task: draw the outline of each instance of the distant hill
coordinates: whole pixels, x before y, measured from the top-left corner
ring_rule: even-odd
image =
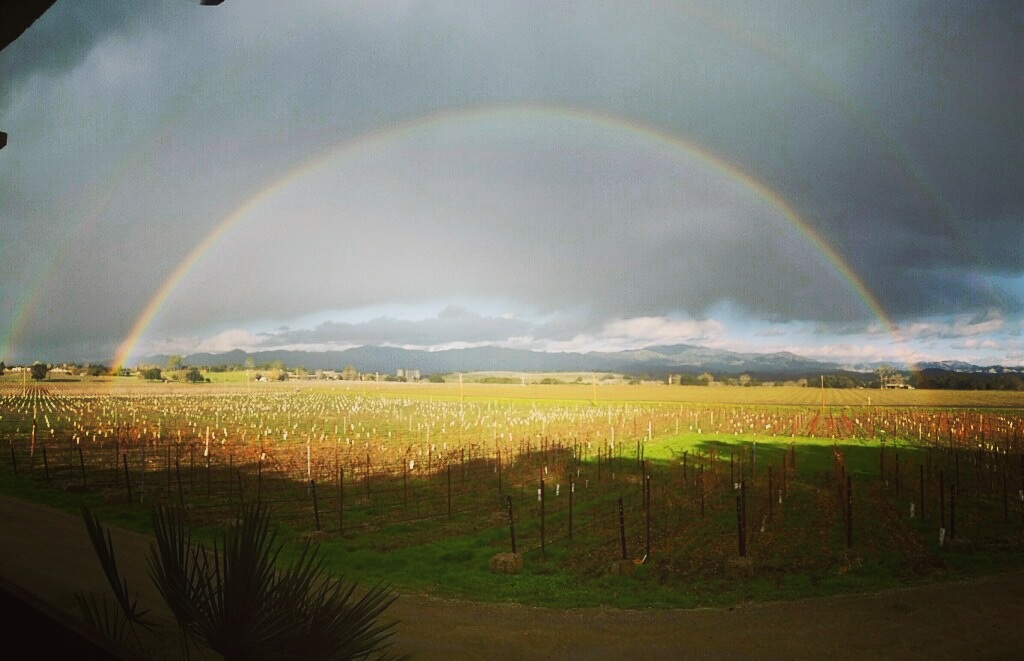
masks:
[[[340,370],[351,364],[359,371],[392,374],[399,369],[419,369],[423,374],[483,371],[564,372],[606,371],[633,374],[696,373],[706,371],[716,375],[736,375],[747,373],[763,379],[775,379],[824,373],[871,373],[883,363],[843,364],[813,360],[789,352],[761,353],[734,352],[684,344],[651,346],[641,349],[612,352],[545,352],[494,347],[486,347],[430,351],[381,346],[362,346],[340,351],[323,352],[278,350],[248,352],[237,350],[221,353],[197,353],[185,357],[186,364],[199,366],[243,365],[249,357],[258,365],[279,361],[290,368],[301,366],[309,370]],[[978,366],[956,361],[918,364],[919,369],[963,373],[1024,374],[1024,367]],[[163,366],[168,356],[158,354],[139,361]],[[906,365],[891,365],[897,369],[910,370]]]
[[[926,370],[939,370],[948,372],[967,373],[977,374],[981,373],[994,374],[1024,374],[1024,366],[1006,367],[1001,365],[987,366],[979,366],[959,361],[942,361],[940,362],[933,362],[919,363],[918,368],[923,371]]]
[[[340,351],[319,352],[278,350],[248,352],[237,350],[221,353],[197,353],[184,357],[188,365],[242,365],[250,357],[257,365],[279,361],[289,367],[301,366],[309,370],[326,369],[340,370],[349,364],[364,372],[394,373],[398,369],[417,369],[424,373],[443,373],[481,371],[555,372],[610,371],[634,374],[708,371],[717,374],[737,375],[743,373],[790,375],[838,370],[840,365],[817,361],[786,352],[760,354],[734,352],[681,344],[615,352],[564,352],[554,353],[494,347],[487,347],[433,351],[411,350],[393,347],[363,346]],[[166,363],[167,355],[145,357],[141,362],[161,365]]]

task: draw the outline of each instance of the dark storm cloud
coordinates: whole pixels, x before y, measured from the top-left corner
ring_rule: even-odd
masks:
[[[81,62],[97,43],[113,35],[125,34],[153,15],[153,4],[135,3],[128,12],[123,2],[57,2],[33,24],[30,29],[6,48],[0,56],[0,109],[9,104],[11,95],[23,84],[35,76],[53,78],[73,68]]]
[[[1024,123],[1014,119],[1024,110],[1024,86],[1020,85],[1024,48],[1024,18],[1018,3],[929,3],[920,7],[896,2],[879,16],[879,33],[867,37],[872,48],[859,51],[857,59],[832,69],[838,80],[849,80],[842,94],[864,112],[847,115],[863,120],[847,138],[827,149],[810,144],[802,153],[803,166],[797,171],[775,175],[784,189],[793,177],[807,177],[820,207],[811,206],[811,219],[877,295],[885,309],[895,318],[976,308],[1000,303],[974,275],[1022,271],[1019,247],[1024,239],[1024,190],[1018,184],[1024,161]]]
[[[156,2],[125,3],[60,2],[0,57],[0,127],[12,132],[12,146],[0,153],[0,221],[10,242],[0,247],[10,278],[0,286],[0,305],[13,316],[28,292],[39,299],[17,337],[22,353],[78,344],[115,345],[177,266],[224,218],[271,183],[331,146],[446,109],[515,104],[576,108],[655,129],[700,146],[760,182],[789,204],[899,324],[945,315],[1018,314],[1022,305],[1024,170],[1024,11],[1014,2],[842,3],[811,7],[801,2],[632,3],[230,2],[214,8]],[[321,174],[320,188],[289,188],[222,239],[170,295],[152,330],[170,337],[295,319],[325,310],[464,298],[515,302],[543,317],[539,323],[482,315],[412,322],[383,318],[374,324],[337,322],[281,333],[310,342],[355,337],[400,343],[495,340],[505,333],[564,340],[601,329],[608,320],[673,315],[700,319],[721,303],[766,322],[827,322],[822,329],[862,328],[873,322],[870,307],[773,206],[710,166],[613,132],[527,120],[410,137]],[[39,284],[39,260],[59,265]],[[14,245],[39,247],[32,258]]]

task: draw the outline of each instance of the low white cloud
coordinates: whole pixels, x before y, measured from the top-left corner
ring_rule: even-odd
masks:
[[[715,320],[687,320],[648,316],[625,319],[619,319],[606,323],[601,334],[608,342],[632,343],[633,347],[660,344],[669,344],[705,341],[721,334],[724,329],[723,324]]]
[[[979,315],[962,314],[947,318],[931,318],[898,325],[896,331],[897,335],[906,340],[933,338],[941,338],[950,339],[968,337],[974,337],[999,333],[1007,329],[1007,323],[1002,314],[995,310],[988,310],[984,313]]]
[[[265,348],[267,336],[254,334],[246,330],[238,329],[229,329],[221,332],[197,344],[194,349],[195,352],[219,353],[239,349],[246,351],[257,351]]]

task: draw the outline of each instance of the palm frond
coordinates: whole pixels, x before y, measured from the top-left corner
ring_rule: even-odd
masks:
[[[181,511],[167,506],[153,509],[152,520],[155,539],[148,562],[150,577],[172,611],[187,639],[230,658],[270,658],[351,659],[386,658],[384,653],[397,622],[381,623],[380,618],[397,597],[390,589],[380,584],[361,592],[353,582],[330,580],[316,547],[305,544],[297,559],[283,570],[277,568],[283,544],[278,542],[276,529],[271,529],[269,512],[259,502],[244,506],[237,526],[229,528],[214,541],[211,551],[201,544],[193,546],[190,529]],[[115,635],[126,635],[124,630],[143,615],[129,598],[127,582],[118,573],[110,537],[87,510],[83,510],[90,537],[128,625],[122,623],[115,609],[84,594],[78,597],[83,617]]]
[[[184,524],[178,511],[168,507],[155,508],[151,516],[155,540],[148,559],[150,577],[170,608],[181,628],[187,632],[197,618],[195,592],[206,564],[204,560],[205,552],[202,548],[192,548],[191,533]]]
[[[104,529],[98,519],[87,506],[83,505],[81,511],[90,540],[99,560],[105,576],[113,592],[115,600],[126,619],[129,623],[151,629],[154,623],[145,617],[150,609],[141,609],[136,598],[130,597],[127,579],[119,571],[112,539],[109,530]]]
[[[126,642],[131,624],[118,604],[111,604],[105,594],[98,600],[95,594],[80,591],[73,594],[83,621],[90,626],[96,629],[109,639],[121,643]]]

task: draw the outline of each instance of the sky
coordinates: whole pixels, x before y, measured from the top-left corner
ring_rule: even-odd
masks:
[[[1024,2],[565,2],[557,1],[375,2],[227,0],[215,8],[190,0],[61,0],[0,54],[0,128],[10,136],[0,155],[0,357],[8,364],[73,361],[136,363],[144,355],[283,348],[325,350],[369,344],[431,349],[494,345],[546,351],[611,351],[677,343],[756,353],[782,351],[839,363],[952,361],[1024,366]]]

